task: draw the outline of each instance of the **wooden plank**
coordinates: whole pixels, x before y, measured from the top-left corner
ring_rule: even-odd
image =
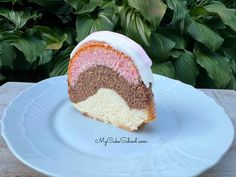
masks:
[[[29,168],[22,163],[13,156],[6,146],[5,142],[3,140],[0,136],[0,177],[14,177],[12,176],[19,177],[42,177],[44,176]],[[217,165],[200,176],[201,177],[236,177],[236,142],[235,138],[233,144],[230,149],[222,159]],[[209,96],[213,98],[217,103],[223,107],[231,119],[235,128],[236,122],[236,92],[231,90],[226,90],[204,89],[200,89]],[[0,120],[2,116],[4,108],[8,105],[11,100],[22,91],[28,88],[34,84],[31,83],[8,82],[0,87]],[[1,131],[1,126],[0,129]]]
[[[42,175],[28,167],[21,162],[10,152],[5,143],[1,135],[0,138],[0,177],[42,177],[45,175]],[[17,83],[12,82],[8,82],[0,87],[0,120],[2,117],[4,108],[10,103],[10,101],[22,91],[28,88],[34,84],[30,83],[21,83],[17,82]],[[1,127],[0,125],[0,129],[1,131]]]
[[[232,145],[230,149],[216,166],[204,173],[205,174],[200,175],[200,177],[235,177],[236,175],[236,139],[234,136],[234,140]],[[205,88],[204,93],[211,97],[220,105],[225,109],[225,111],[231,119],[235,129],[236,125],[236,92],[231,90],[216,90],[206,89]]]

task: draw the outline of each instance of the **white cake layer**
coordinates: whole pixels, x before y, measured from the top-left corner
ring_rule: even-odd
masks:
[[[130,131],[137,130],[140,125],[147,121],[148,117],[147,111],[145,109],[141,110],[135,109],[130,109],[126,102],[118,93],[111,89],[100,88],[96,94],[89,97],[85,100],[81,102],[75,103],[73,103],[74,107],[83,113],[85,113],[92,117],[107,123],[110,123],[118,127],[124,128],[130,130]]]

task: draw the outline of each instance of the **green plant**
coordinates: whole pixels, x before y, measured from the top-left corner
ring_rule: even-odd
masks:
[[[117,0],[34,0],[0,0],[0,79],[2,82],[11,80],[22,81],[38,81],[45,78],[65,74],[66,72],[69,59],[69,55],[74,46],[92,32],[102,30],[107,30],[114,31],[125,34],[139,43],[147,52],[153,62],[153,72],[177,79],[197,87],[220,88],[225,88],[236,89],[236,18],[235,1],[231,0],[214,1],[210,0],[125,0],[121,1]]]

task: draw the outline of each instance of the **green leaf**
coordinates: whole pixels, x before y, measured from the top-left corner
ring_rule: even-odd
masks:
[[[232,74],[231,75],[231,80],[227,88],[236,90],[236,75]]]
[[[20,0],[0,0],[0,3],[5,2],[12,2],[12,4],[14,4],[18,1],[22,1]]]
[[[211,29],[218,30],[226,29],[227,27],[222,21],[217,18],[213,17],[215,18],[212,18],[208,20],[207,19],[206,25],[210,27]]]
[[[37,58],[38,57],[44,52],[45,48],[45,42],[35,37],[30,37],[26,36],[28,37],[23,37],[21,38],[17,41],[13,43],[12,44],[19,50],[23,53],[26,59],[29,63],[33,63]]]
[[[230,9],[228,8],[223,4],[219,2],[215,3],[212,3],[206,6],[205,7],[206,10],[210,12],[215,13],[219,16],[224,23],[225,24],[231,28],[232,30],[236,32],[236,10],[234,9]]]
[[[64,3],[64,0],[29,0],[29,2],[31,2],[35,3],[44,7],[48,7],[57,6],[59,4]]]
[[[74,28],[66,28],[62,30],[64,31],[63,32],[67,35],[66,41],[65,39],[65,43],[67,43],[67,45],[71,45],[75,43],[76,35],[76,29]]]
[[[174,42],[168,38],[160,34],[153,32],[152,33],[150,37],[150,42],[151,44],[149,50],[148,48],[149,54],[152,56],[150,57],[154,59],[158,62],[166,61],[168,58],[170,54],[170,52],[175,46],[175,42]]]
[[[26,60],[24,55],[21,51],[17,50],[17,55],[15,60],[14,61],[14,71],[28,71],[31,67],[32,66],[31,63],[30,63]]]
[[[78,10],[77,13],[77,14],[81,14],[93,12],[97,7],[101,7],[104,3],[103,1],[97,0],[93,0],[95,1],[91,1],[88,3],[83,5],[82,9]]]
[[[223,51],[226,58],[229,58],[235,61],[236,63],[236,52],[235,48],[223,48]],[[236,71],[235,72],[236,74]]]
[[[236,46],[236,36],[232,36],[234,37],[229,37],[224,39],[224,41],[223,46],[227,48],[234,48],[235,50]]]
[[[117,6],[115,1],[113,0],[111,1],[103,1],[105,2],[101,5],[100,9],[102,9],[102,10],[105,14],[109,14],[110,18],[113,22],[115,26],[114,28],[119,25],[121,24],[119,23],[117,23],[119,19],[119,15],[118,6]]]
[[[46,48],[48,49],[52,49],[57,50],[61,48],[65,40],[67,39],[67,35],[65,34],[64,34],[59,38],[48,33],[44,33],[46,34],[43,34],[43,39],[46,43],[47,44]]]
[[[31,14],[29,11],[17,11],[6,9],[0,9],[0,16],[2,16],[9,20],[10,21],[15,25],[15,29],[19,29],[23,27],[27,22],[28,20],[32,19],[36,20],[38,17],[37,13],[35,12]]]
[[[12,43],[18,41],[21,37],[23,34],[23,32],[18,30],[14,30],[12,31],[8,31],[0,32],[0,42]]]
[[[157,29],[157,33],[158,33],[169,38],[170,39],[174,42],[175,42],[175,47],[173,48],[180,49],[185,49],[187,47],[187,43],[189,39],[189,36],[184,36],[182,35],[180,30],[176,29],[176,27],[160,27]]]
[[[166,11],[166,5],[161,1],[163,0],[128,0],[128,4],[132,7],[136,9],[139,13],[141,13],[144,18],[152,24],[155,29],[157,25],[159,25]]]
[[[223,49],[225,56],[226,57],[230,59],[230,66],[232,70],[232,72],[230,76],[231,76],[231,80],[227,88],[236,90],[236,52],[235,48],[226,48],[228,49]]]
[[[48,24],[55,23],[54,20],[56,18],[51,18],[50,20],[51,14],[52,14],[59,18],[63,24],[67,24],[72,21],[71,16],[72,11],[73,11],[72,7],[68,4],[63,1],[65,0],[31,0],[29,1],[37,4],[45,8],[43,12],[47,12],[43,14],[46,15],[50,16],[49,17],[48,22],[43,22],[46,23],[50,23]],[[44,17],[48,18],[46,16]]]
[[[168,8],[172,9],[174,13],[173,14],[172,22],[170,23],[175,24],[178,22],[183,21],[187,13],[188,13],[186,5],[186,1],[184,0],[166,0]]]
[[[68,65],[70,58],[70,54],[74,47],[75,46],[71,46],[67,48],[59,53],[53,60],[54,60],[54,64],[51,72],[50,73],[50,77],[52,77],[66,74],[67,72]]]
[[[202,43],[213,52],[219,48],[222,44],[224,40],[223,38],[211,29],[205,25],[203,24],[198,23],[194,21],[192,21],[192,22],[188,27],[188,31],[191,36],[197,41],[201,42]]]
[[[63,44],[67,39],[67,37],[68,37],[66,33],[57,33],[56,30],[54,30],[51,28],[44,26],[34,26],[34,27],[28,30],[28,32],[32,35],[39,34],[42,39],[46,42],[46,48],[48,49],[57,50],[61,48]]]
[[[1,74],[0,75],[0,81],[2,81],[6,79],[6,77]]]
[[[172,78],[175,78],[175,68],[173,64],[171,63],[173,62],[168,61],[166,62],[152,65],[152,71],[155,73],[165,76]]]
[[[122,8],[121,13],[120,11],[121,19],[121,25],[124,29],[125,31],[125,35],[133,39],[140,44],[143,45],[149,46],[149,38],[151,34],[151,29],[145,22],[138,13],[131,9],[127,8]]]
[[[14,47],[6,43],[0,43],[0,67],[5,66],[9,67],[9,68],[13,69],[13,62],[16,57],[16,51]]]
[[[196,6],[192,9],[191,9],[190,13],[191,17],[194,17],[192,18],[196,19],[199,18],[197,19],[208,16],[211,14],[202,6]]]
[[[208,75],[214,82],[217,88],[225,88],[228,84],[231,79],[230,77],[231,73],[231,69],[229,63],[229,59],[225,57],[215,54],[207,53],[203,51],[197,46],[195,46],[194,51],[194,55],[195,53],[197,63],[203,68],[207,71]]]
[[[195,85],[196,78],[198,75],[198,67],[195,61],[195,57],[194,57],[193,53],[190,52],[186,50],[182,51],[179,51],[180,55],[178,58],[173,61],[175,68],[176,74],[176,78],[179,80],[188,84]]]
[[[53,69],[50,73],[50,75],[49,73],[50,77],[58,76],[62,75],[67,74],[67,69],[69,61],[69,59],[65,60],[61,60],[63,61],[57,63],[56,64]]]
[[[79,42],[85,38],[85,37],[91,33],[98,31],[106,30],[111,31],[113,30],[115,25],[111,18],[112,17],[107,14],[102,12],[100,13],[99,13],[97,18],[94,19],[94,18],[87,16],[78,16],[76,20],[76,24],[77,38],[76,37],[77,42]]]
[[[65,2],[69,4],[71,6],[76,10],[78,10],[82,8],[84,6],[85,2],[81,0],[65,0]]]
[[[172,50],[170,53],[170,55],[171,57],[176,59],[180,57],[181,54],[179,50]]]
[[[39,56],[39,60],[38,65],[42,65],[47,63],[51,61],[52,57],[52,50],[46,50]]]
[[[230,59],[230,65],[233,73],[236,74],[236,61],[232,59],[231,61]]]

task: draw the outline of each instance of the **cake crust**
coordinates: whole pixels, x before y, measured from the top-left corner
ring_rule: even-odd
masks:
[[[131,131],[135,131],[143,126],[147,123],[152,121],[156,118],[154,98],[152,91],[152,85],[151,83],[147,86],[140,77],[138,70],[130,57],[120,51],[116,50],[108,44],[104,42],[90,41],[81,46],[73,55],[68,66],[68,91],[71,102],[72,101],[75,108],[88,117],[108,123],[108,122],[118,127]],[[88,56],[92,57],[96,56],[100,57],[92,59]],[[104,53],[104,56],[101,53],[97,54],[97,51]],[[110,66],[114,60],[114,65]],[[86,58],[91,59],[89,62]],[[114,55],[116,59],[112,59]],[[92,53],[94,56],[90,55]]]

